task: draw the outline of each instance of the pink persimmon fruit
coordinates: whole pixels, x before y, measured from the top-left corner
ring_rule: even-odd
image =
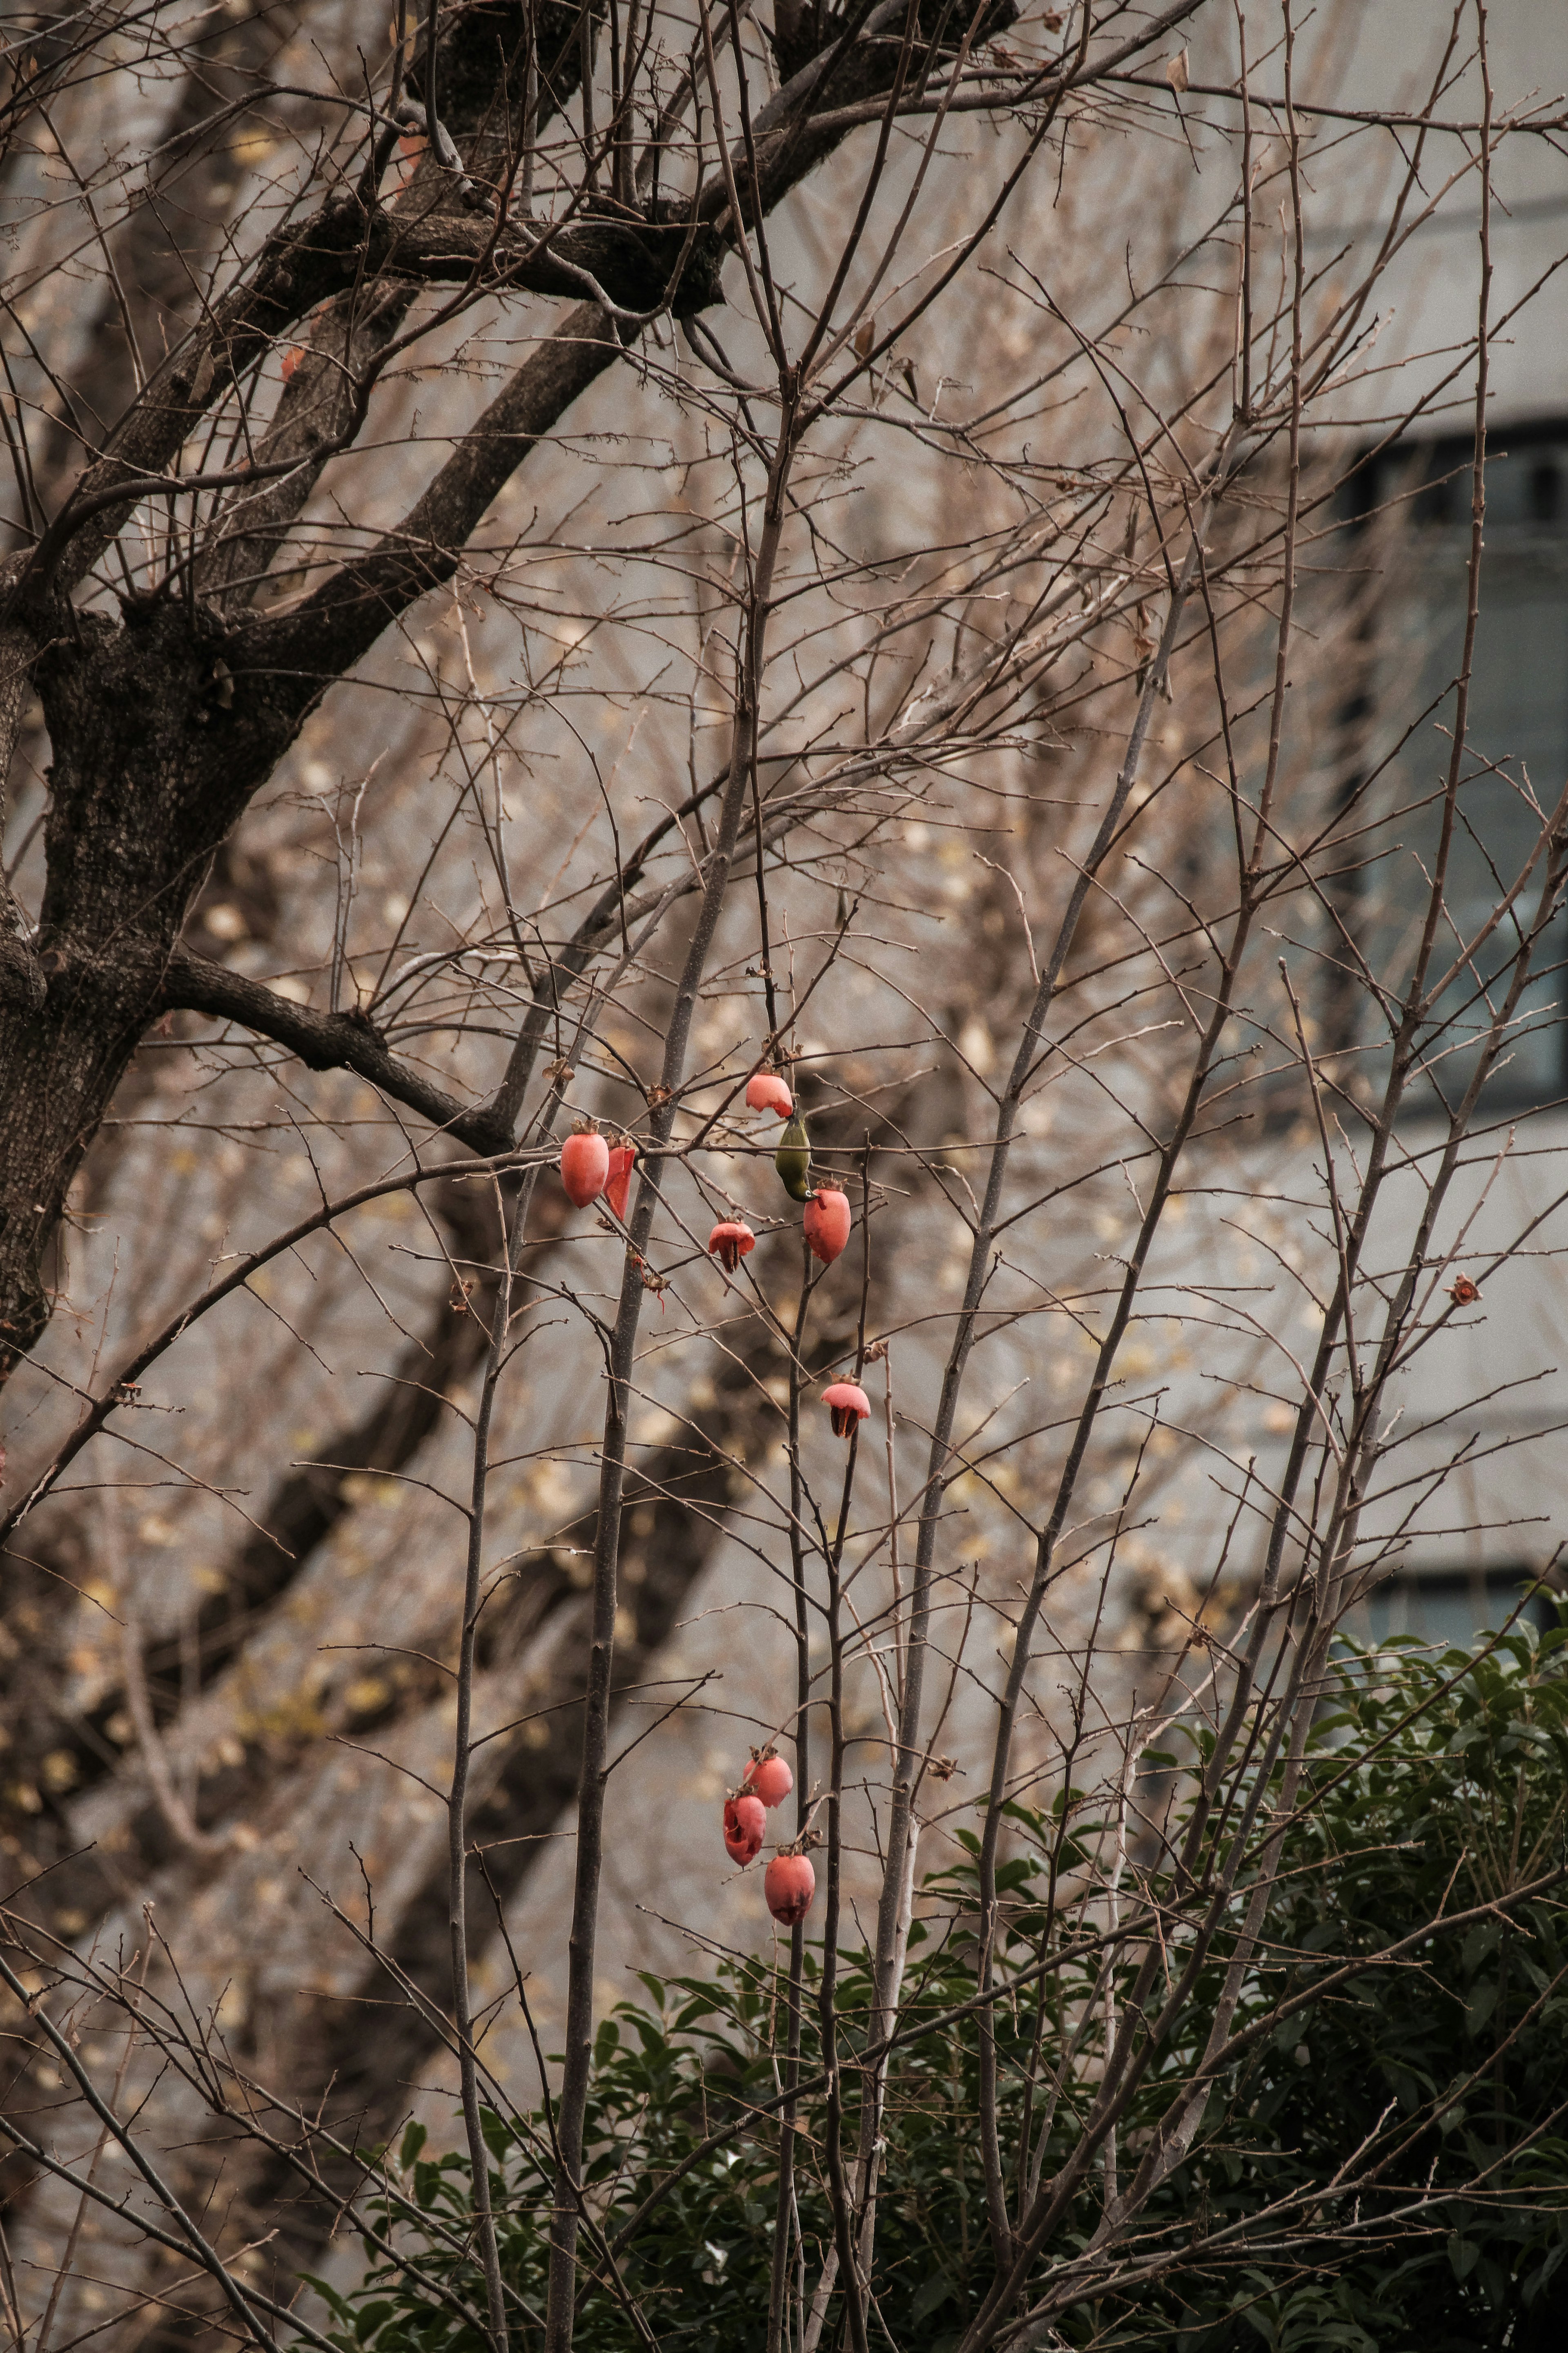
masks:
[[[786,1119],[793,1112],[794,1101],[791,1090],[782,1077],[773,1072],[759,1071],[749,1080],[745,1092],[745,1101],[748,1107],[756,1111],[768,1111]]]
[[[863,1388],[852,1382],[837,1382],[823,1393],[822,1401],[829,1407],[834,1434],[843,1438],[848,1438],[858,1426],[858,1422],[869,1415],[869,1401]]]
[[[754,1859],[762,1848],[765,1829],[765,1813],[762,1801],[756,1796],[743,1792],[726,1799],[723,1815],[723,1836],[726,1851],[733,1861],[743,1868]]]
[[[637,1156],[637,1146],[629,1141],[609,1149],[607,1176],[605,1187],[605,1204],[616,1219],[625,1223],[630,1179]]]
[[[757,1796],[766,1809],[775,1808],[789,1795],[794,1787],[793,1772],[788,1763],[771,1748],[760,1754],[754,1752],[742,1778],[743,1787]]]
[[[733,1273],[741,1258],[752,1251],[756,1240],[751,1229],[742,1221],[727,1220],[716,1224],[712,1229],[708,1247],[710,1253],[717,1257],[727,1273]]]
[[[609,1172],[610,1150],[603,1136],[586,1129],[567,1138],[560,1155],[560,1176],[570,1199],[579,1208],[586,1206],[602,1193]]]
[[[764,1877],[764,1894],[772,1916],[783,1925],[792,1927],[804,1920],[815,1895],[815,1871],[809,1859],[805,1854],[780,1852],[770,1861]]]
[[[806,1240],[814,1256],[824,1264],[830,1264],[843,1251],[851,1229],[851,1211],[847,1195],[834,1187],[819,1187],[806,1202],[803,1220]]]

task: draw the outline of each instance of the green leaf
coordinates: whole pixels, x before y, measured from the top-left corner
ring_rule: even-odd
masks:
[[[1486,1981],[1477,1987],[1466,2007],[1465,2019],[1467,2032],[1472,2036],[1478,2034],[1492,2014],[1500,1990],[1500,1980],[1494,1978]]]
[[[335,2316],[352,2324],[353,2317],[352,2306],[338,2291],[316,2275],[306,2273],[300,2275],[303,2283],[312,2288]]]
[[[418,2157],[427,2139],[426,2126],[416,2120],[411,2120],[405,2128],[400,2144],[398,2162],[401,2170],[407,2172]]]
[[[1466,1935],[1461,1948],[1461,1966],[1467,1975],[1473,1974],[1481,1958],[1495,1949],[1503,1935],[1502,1926],[1497,1919],[1479,1922]]]
[[[923,2283],[917,2291],[910,2309],[911,2321],[918,2325],[953,2295],[952,2281],[942,2274],[936,2274]]]

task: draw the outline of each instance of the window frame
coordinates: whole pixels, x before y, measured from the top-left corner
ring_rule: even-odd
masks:
[[[1468,486],[1474,443],[1468,433],[1407,437],[1366,453],[1350,470],[1344,500],[1345,525],[1353,550],[1363,546],[1378,522],[1405,503],[1415,532],[1435,531],[1449,535],[1447,554],[1468,559],[1470,525]],[[1497,462],[1551,449],[1559,455],[1556,466],[1542,466],[1531,494],[1542,509],[1526,528],[1542,534],[1535,545],[1510,535],[1520,527],[1510,521],[1490,526],[1485,543],[1493,563],[1528,561],[1548,548],[1560,555],[1563,574],[1563,774],[1568,776],[1568,411],[1542,414],[1488,433],[1489,472]],[[1568,909],[1563,909],[1542,967],[1542,977],[1555,973],[1556,1016],[1543,1026],[1556,1037],[1549,1076],[1539,1077],[1513,1058],[1487,1082],[1479,1103],[1488,1117],[1533,1113],[1568,1106]],[[1384,707],[1379,689],[1379,618],[1401,592],[1391,579],[1368,596],[1368,617],[1361,631],[1362,673],[1340,707],[1337,768],[1342,808],[1364,789],[1369,773],[1368,740]],[[1344,1058],[1348,1069],[1369,1069],[1375,1059],[1359,1028],[1365,991],[1348,981],[1320,985],[1320,1012],[1330,1050]],[[1365,939],[1374,913],[1363,874],[1352,873],[1340,880],[1331,893],[1337,915],[1353,935]],[[1402,1106],[1401,1124],[1447,1118],[1446,1094],[1435,1074]],[[1547,807],[1562,787],[1563,776],[1531,780]]]

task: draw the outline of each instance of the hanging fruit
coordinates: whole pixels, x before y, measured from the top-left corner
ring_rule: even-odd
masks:
[[[725,1802],[723,1817],[723,1836],[725,1847],[732,1861],[743,1867],[754,1860],[762,1848],[765,1829],[765,1813],[762,1801],[754,1795],[742,1792],[731,1796]]]
[[[789,1795],[794,1787],[794,1774],[787,1762],[771,1746],[763,1752],[752,1750],[752,1760],[742,1776],[742,1786],[748,1791],[754,1793],[767,1809],[776,1808]]]
[[[629,1140],[609,1150],[605,1195],[606,1206],[617,1219],[625,1223],[630,1179],[637,1156],[637,1147]]]
[[[710,1253],[718,1257],[727,1274],[734,1271],[741,1258],[750,1253],[755,1246],[755,1238],[751,1229],[742,1222],[731,1220],[719,1222],[712,1229],[708,1247]]]
[[[804,1920],[815,1895],[815,1872],[809,1858],[801,1853],[779,1852],[770,1861],[764,1877],[764,1895],[773,1919],[792,1928]]]
[[[775,1169],[787,1193],[794,1200],[805,1201],[810,1194],[810,1158],[809,1141],[804,1119],[798,1112],[794,1112],[782,1134],[775,1155]]]
[[[565,1140],[560,1157],[560,1174],[564,1189],[575,1207],[586,1207],[603,1192],[609,1171],[610,1153],[604,1137],[592,1129],[583,1129]]]
[[[804,1219],[805,1234],[811,1251],[824,1264],[830,1264],[841,1252],[848,1240],[852,1219],[848,1198],[842,1191],[832,1187],[818,1187],[806,1201]]]
[[[870,1411],[869,1401],[863,1388],[852,1382],[837,1382],[824,1392],[822,1401],[829,1407],[834,1433],[842,1438],[848,1438]]]
[[[759,1071],[751,1078],[744,1092],[747,1107],[756,1111],[769,1111],[787,1119],[794,1110],[793,1095],[784,1079],[776,1073]]]

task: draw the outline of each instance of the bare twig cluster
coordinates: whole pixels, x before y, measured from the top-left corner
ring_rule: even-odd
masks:
[[[429,2297],[459,2344],[566,2352],[611,2308],[623,2343],[660,2341],[644,2251],[710,2161],[765,2148],[768,2242],[749,2331],[771,2353],[879,2342],[910,2066],[973,2038],[977,2281],[956,2325],[959,2353],[1040,2345],[1243,2247],[1303,2264],[1328,2208],[1301,2193],[1240,2224],[1166,2212],[1224,2084],[1311,2005],[1425,1949],[1411,1936],[1303,1967],[1279,1927],[1343,1635],[1412,1549],[1508,1527],[1533,1569],[1553,1560],[1513,1466],[1559,1433],[1509,1356],[1494,1428],[1453,1395],[1455,1351],[1515,1272],[1554,1282],[1567,1187],[1514,1082],[1552,1052],[1568,873],[1568,790],[1482,726],[1492,361],[1540,289],[1500,294],[1492,246],[1500,173],[1561,140],[1561,102],[1499,97],[1483,0],[1456,9],[1416,95],[1336,82],[1346,30],[1293,5],[1051,7],[468,0],[376,19],[344,5],[145,10],[110,1],[11,20],[2,90],[8,546],[0,577],[0,726],[8,778],[0,955],[0,1310],[11,1418],[4,1514],[4,2317],[16,2348],[335,2340],[309,2275],[348,2293],[360,2252]],[[607,1976],[622,1961],[677,1972],[750,1969],[769,2075],[630,2197],[598,2137]],[[1425,230],[1459,203],[1479,223],[1461,340],[1396,349],[1383,332]],[[721,1883],[717,1814],[751,1745],[794,1773],[771,1955],[757,1871]],[[1556,1853],[1522,1846],[1487,1904],[1434,1912],[1426,1937],[1516,1918],[1560,1885]],[[1447,565],[1449,631],[1403,655],[1391,600]],[[417,2188],[410,2118],[467,2164],[460,2221]],[[525,2278],[501,2152],[516,2145],[548,2190]],[[1321,2189],[1340,2216],[1395,2162],[1376,2139]],[[931,1952],[965,1954],[973,1991],[948,2000]],[[1439,479],[1460,519],[1425,540]],[[1436,2228],[1428,2182],[1396,2227]]]

